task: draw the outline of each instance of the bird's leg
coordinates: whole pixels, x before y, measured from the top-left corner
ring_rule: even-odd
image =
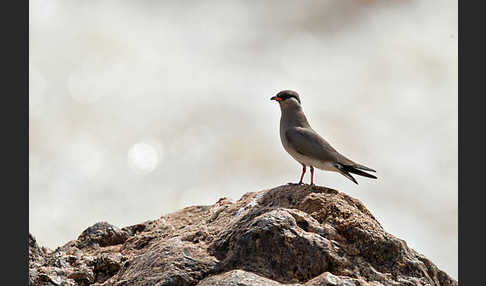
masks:
[[[313,179],[314,175],[314,167],[312,166],[310,166],[311,176],[311,185],[314,185]]]
[[[299,183],[299,185],[303,183],[303,178],[306,171],[306,166],[303,164],[302,163],[303,168],[301,176]]]

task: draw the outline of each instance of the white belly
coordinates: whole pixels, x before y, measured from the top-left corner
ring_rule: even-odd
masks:
[[[324,162],[301,154],[297,152],[288,146],[284,143],[284,140],[282,140],[282,143],[285,150],[298,162],[307,166],[312,166],[319,169],[329,171],[333,171],[337,172],[338,171],[334,165],[329,162]]]

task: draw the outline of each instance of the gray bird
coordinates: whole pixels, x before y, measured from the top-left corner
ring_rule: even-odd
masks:
[[[313,185],[314,167],[322,170],[338,172],[355,183],[358,184],[354,177],[350,173],[376,179],[376,176],[369,174],[363,171],[377,172],[375,170],[356,163],[342,155],[337,151],[323,138],[315,131],[310,126],[302,109],[300,97],[297,92],[289,90],[280,91],[276,96],[270,98],[278,102],[281,110],[280,129],[280,136],[283,147],[295,160],[302,164],[303,168],[299,183],[302,184],[303,178],[306,171],[306,166],[310,166],[311,174],[311,185]]]

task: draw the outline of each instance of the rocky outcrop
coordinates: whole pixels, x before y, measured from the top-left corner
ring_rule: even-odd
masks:
[[[457,285],[459,284],[425,257],[407,246],[406,242],[384,231],[380,224],[360,201],[338,191],[318,186],[300,185],[286,185],[275,188],[246,194],[235,203],[224,197],[211,206],[192,206],[154,220],[120,229],[105,222],[98,223],[85,230],[78,238],[53,251],[38,246],[33,237],[29,235],[29,285],[181,285],[216,286],[301,285],[309,286],[326,285],[372,286],[385,285]]]

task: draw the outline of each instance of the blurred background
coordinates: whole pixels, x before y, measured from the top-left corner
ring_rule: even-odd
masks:
[[[457,279],[457,231],[458,153],[457,124],[458,52],[457,1],[430,0],[374,1],[354,0],[326,1],[112,1],[30,0],[29,230],[42,245],[53,249],[76,237],[87,227],[101,220],[122,227],[153,219],[190,205],[211,205],[223,196],[236,200],[246,193],[298,181],[302,167],[283,150],[279,136],[280,107],[269,98],[285,88],[300,92],[304,109],[313,127],[344,155],[377,170],[378,181],[359,177],[359,186],[337,173],[316,171],[316,183],[339,190],[361,200],[376,217],[387,232],[407,241],[409,246],[428,257],[441,268]]]

